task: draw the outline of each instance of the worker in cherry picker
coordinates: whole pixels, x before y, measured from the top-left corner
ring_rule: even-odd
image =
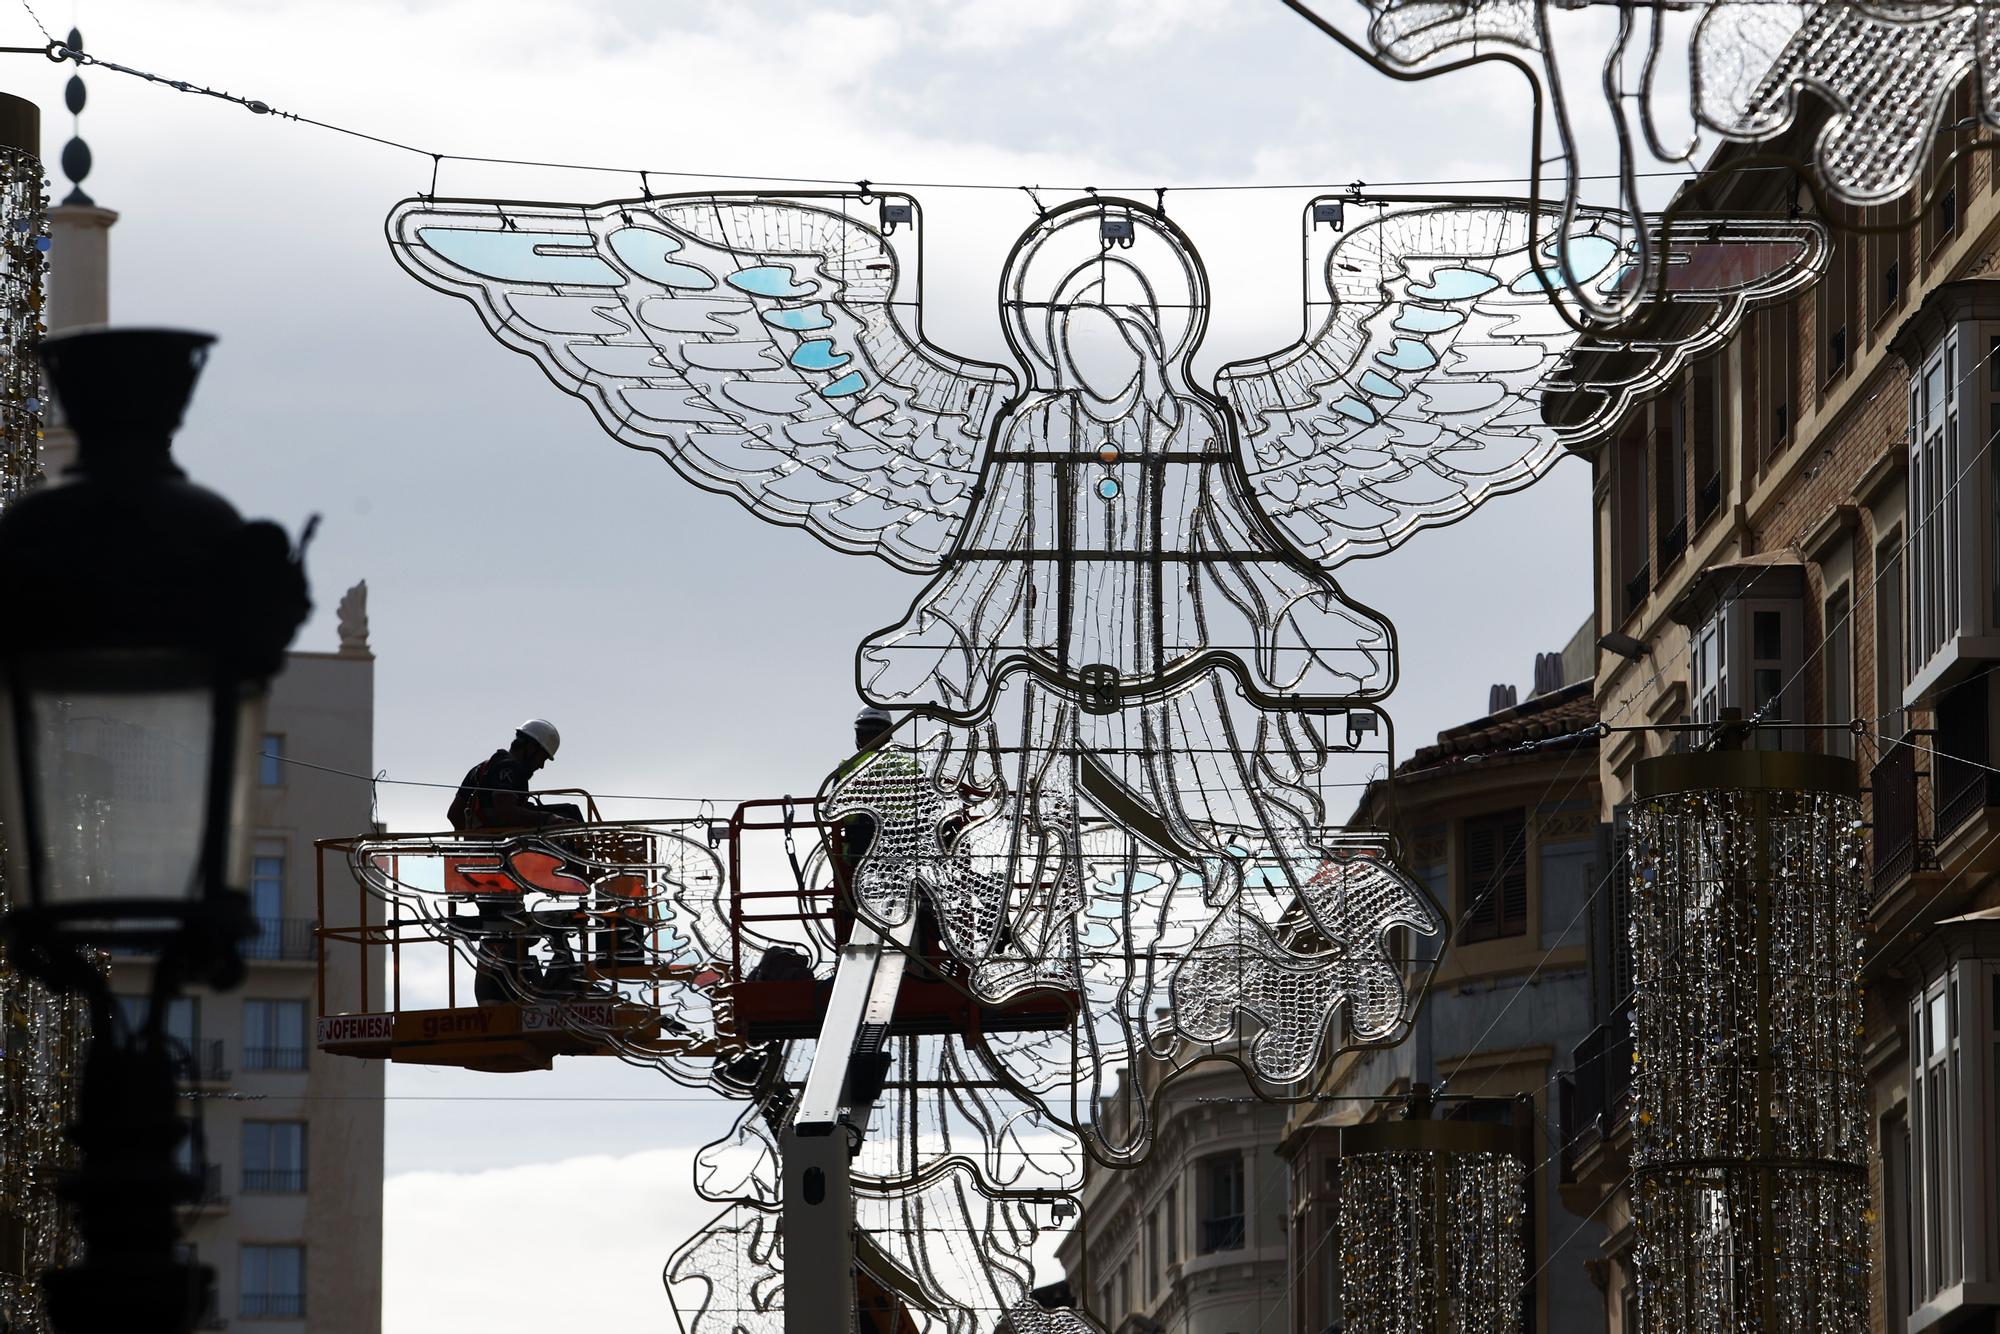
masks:
[[[529,779],[554,758],[560,743],[559,733],[552,723],[538,718],[523,722],[506,748],[498,750],[467,772],[448,809],[452,829],[462,832],[536,827],[584,821],[581,811],[572,803],[540,804],[529,799]]]
[[[529,780],[556,755],[561,740],[557,729],[547,720],[536,718],[520,724],[507,748],[499,749],[467,772],[448,809],[448,818],[455,832],[477,832],[542,828],[584,823],[582,812],[572,803],[539,803],[530,797]],[[576,986],[579,975],[566,932],[528,917],[516,896],[481,896],[476,899],[481,938],[475,961],[475,999],[481,1004],[499,1003],[547,990],[553,985]],[[534,939],[547,941],[551,969],[546,973],[527,951]]]

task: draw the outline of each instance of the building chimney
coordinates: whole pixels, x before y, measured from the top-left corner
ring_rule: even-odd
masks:
[[[1494,714],[1516,707],[1518,700],[1518,688],[1511,684],[1494,684],[1489,687],[1488,714]]]

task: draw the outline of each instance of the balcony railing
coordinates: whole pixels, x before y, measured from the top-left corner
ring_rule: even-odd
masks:
[[[306,1067],[306,1048],[302,1045],[288,1046],[245,1046],[244,1051],[244,1068],[248,1071],[269,1071],[290,1072],[303,1071]]]
[[[1645,601],[1651,586],[1651,573],[1649,564],[1641,564],[1624,586],[1625,603],[1624,614],[1629,616],[1640,608]]]
[[[289,1168],[253,1168],[245,1167],[242,1174],[242,1189],[244,1193],[271,1193],[284,1194],[299,1193],[305,1190],[305,1171],[303,1167]]]
[[[1605,1024],[1598,1027],[1577,1044],[1573,1053],[1573,1090],[1569,1098],[1571,1119],[1562,1126],[1563,1146],[1561,1169],[1564,1180],[1573,1180],[1576,1162],[1587,1149],[1609,1138],[1626,1109],[1631,1089],[1632,1042],[1629,1001]]]
[[[1663,569],[1681,556],[1687,547],[1687,519],[1683,516],[1670,527],[1661,539],[1660,564]]]
[[[1702,481],[1698,489],[1695,514],[1697,525],[1703,522],[1720,507],[1722,496],[1722,478],[1719,472]]]
[[[317,923],[313,918],[259,918],[256,934],[244,943],[243,954],[246,959],[311,962],[318,958]]]
[[[206,1039],[192,1042],[176,1040],[176,1062],[183,1080],[190,1083],[225,1082],[232,1076],[227,1064],[225,1042],[220,1039]]]
[[[1873,805],[1872,836],[1872,876],[1875,895],[1879,899],[1916,871],[1936,868],[1934,845],[1930,836],[1932,794],[1929,770],[1919,767],[1920,753],[1928,758],[1929,746],[1918,738],[1929,737],[1929,732],[1912,733],[1908,744],[1887,744],[1869,779]]]
[[[304,1298],[302,1293],[294,1291],[266,1293],[243,1292],[238,1313],[245,1318],[297,1318],[303,1316]]]
[[[1201,1219],[1199,1226],[1199,1248],[1202,1253],[1240,1249],[1245,1243],[1245,1220],[1241,1215]]]
[[[181,1167],[185,1171],[191,1171],[196,1177],[196,1192],[192,1198],[184,1201],[182,1207],[191,1208],[212,1207],[226,1204],[228,1197],[224,1194],[222,1170],[220,1164],[208,1163],[195,1168]]]

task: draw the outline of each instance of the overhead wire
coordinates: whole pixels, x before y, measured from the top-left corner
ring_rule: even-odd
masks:
[[[1423,189],[1478,186],[1524,186],[1536,183],[1532,176],[1440,177],[1391,181],[1226,182],[1162,186],[1157,184],[1105,186],[958,180],[878,180],[871,178],[841,178],[777,172],[703,171],[441,151],[386,134],[379,134],[281,108],[269,102],[189,80],[164,76],[73,49],[49,34],[28,0],[20,2],[48,44],[39,50],[51,61],[98,67],[183,93],[237,105],[254,114],[305,125],[430,160],[433,166],[431,195],[436,193],[436,166],[450,162],[633,177],[642,181],[642,194],[651,195],[648,179],[656,176],[674,180],[822,186],[840,188],[1027,192],[1040,209],[1038,190],[1065,193],[1225,193],[1291,191],[1341,192],[1365,203],[1365,190]],[[1715,175],[1790,171],[1780,165],[1755,165],[1708,171],[1693,167],[1629,173],[1633,179],[1686,179]],[[1624,173],[1578,174],[1577,181],[1600,182],[1627,179]]]

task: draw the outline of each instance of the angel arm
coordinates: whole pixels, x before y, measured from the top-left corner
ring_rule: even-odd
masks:
[[[1799,289],[1822,268],[1826,237],[1817,223],[1701,219],[1654,225],[1653,248],[1665,258],[1665,291],[1644,294],[1641,319],[1614,339],[1579,335],[1575,286],[1606,294],[1632,290],[1636,247],[1614,214],[1598,211],[1561,230],[1554,211],[1497,203],[1430,206],[1389,214],[1342,234],[1321,267],[1311,307],[1322,319],[1300,342],[1272,356],[1226,366],[1217,387],[1236,411],[1250,483],[1267,514],[1290,541],[1325,568],[1392,548],[1423,528],[1457,521],[1490,498],[1524,487],[1547,471],[1567,446],[1591,439],[1636,400],[1663,386],[1684,363],[1733,333],[1745,306]],[[1614,351],[1584,384],[1570,370],[1581,355]],[[1562,413],[1544,412],[1556,392],[1565,394]]]
[[[420,282],[470,301],[498,341],[533,358],[558,386],[588,403],[606,431],[626,446],[656,453],[697,486],[730,495],[768,521],[806,529],[835,549],[879,556],[901,569],[936,570],[967,512],[988,429],[1016,389],[1012,371],[952,356],[923,341],[917,317],[917,282],[880,230],[847,214],[850,196],[800,200],[705,195],[664,197],[587,207],[415,199],[399,204],[386,223],[393,254]]]

